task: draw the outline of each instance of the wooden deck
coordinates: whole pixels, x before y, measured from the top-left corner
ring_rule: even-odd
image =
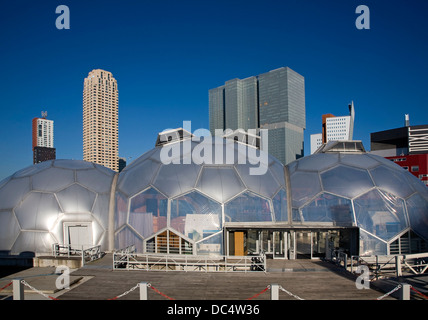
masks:
[[[236,273],[215,273],[193,272],[124,271],[112,270],[112,257],[108,255],[102,259],[94,262],[72,273],[73,276],[83,277],[86,281],[73,287],[57,298],[61,300],[105,300],[114,298],[134,287],[141,282],[148,282],[161,293],[176,300],[246,300],[261,292],[270,284],[278,284],[290,292],[306,300],[374,300],[384,294],[373,289],[357,290],[355,283],[355,278],[332,264],[327,262],[306,260],[268,260],[268,272]],[[148,287],[148,300],[167,300],[167,298]],[[139,289],[136,290],[120,298],[120,300],[139,300]],[[280,290],[279,300],[296,300],[296,298]],[[258,296],[253,300],[270,300],[270,291],[268,290]]]

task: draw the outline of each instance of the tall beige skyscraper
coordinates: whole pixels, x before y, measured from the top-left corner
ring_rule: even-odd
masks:
[[[86,161],[97,163],[116,171],[119,169],[118,164],[118,93],[117,82],[111,72],[99,69],[96,69],[89,72],[88,77],[84,79],[83,102],[83,159]]]

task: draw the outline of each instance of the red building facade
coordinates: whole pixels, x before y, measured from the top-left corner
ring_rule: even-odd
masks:
[[[419,179],[426,185],[428,186],[428,154],[415,154],[411,155],[407,155],[390,157],[385,157],[399,165]]]

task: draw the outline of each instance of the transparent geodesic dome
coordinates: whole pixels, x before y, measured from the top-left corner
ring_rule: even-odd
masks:
[[[407,236],[408,232],[413,232],[426,241],[428,237],[428,188],[410,173],[394,163],[382,157],[362,152],[327,152],[310,155],[291,163],[287,166],[291,187],[293,225],[314,225],[320,224],[345,227],[359,227],[362,244],[359,254],[391,254],[392,246],[402,235]]]
[[[37,164],[21,170],[0,182],[0,251],[5,251],[11,254],[19,254],[23,252],[32,252],[37,254],[51,253],[53,243],[69,244],[71,242],[86,246],[101,245],[104,251],[107,247],[107,237],[110,192],[113,178],[115,173],[111,170],[99,165],[79,160],[52,160]]]
[[[284,177],[283,165],[273,157],[253,147],[226,139],[214,138],[214,140],[197,142],[190,139],[178,141],[164,146],[159,146],[147,152],[123,170],[119,176],[116,189],[115,248],[124,248],[134,244],[139,252],[189,253],[198,254],[223,254],[223,227],[225,222],[266,222],[287,221],[287,196]],[[251,174],[251,169],[262,168],[263,174]],[[166,153],[171,163],[164,163]],[[266,160],[262,165],[258,164],[262,158]]]

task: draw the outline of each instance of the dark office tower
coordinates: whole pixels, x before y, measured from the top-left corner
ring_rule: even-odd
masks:
[[[47,115],[47,112],[42,112],[42,118],[34,118],[32,121],[32,136],[33,158],[33,165],[44,161],[56,159],[56,150],[54,147],[54,121],[46,119]]]
[[[304,138],[304,130],[306,125],[305,108],[305,94],[304,77],[287,67],[280,68],[258,76],[259,86],[259,115],[260,129],[269,129],[268,133],[269,140],[268,151],[283,163],[286,164],[303,156],[304,148],[303,144]]]
[[[224,111],[225,108],[224,103],[225,103],[224,96],[225,86],[220,86],[220,87],[209,90],[209,121],[210,131],[213,137],[215,134],[215,129],[220,129],[224,130],[225,126],[225,122]]]
[[[242,80],[238,79],[229,80],[222,86],[209,90],[210,131],[213,135],[216,129],[245,129],[268,129],[268,145],[264,146],[262,140],[262,149],[266,150],[282,162],[286,164],[303,156],[303,133],[306,125],[305,116],[305,98],[304,77],[287,67],[283,67],[260,75],[247,78]]]
[[[55,160],[56,158],[56,148],[43,147],[36,146],[33,150],[33,164],[35,164],[49,160]]]
[[[234,130],[239,129],[243,129],[245,130],[257,128],[258,124],[257,101],[257,77],[251,77],[242,80],[236,79],[227,81],[225,85],[225,129],[229,128]]]

